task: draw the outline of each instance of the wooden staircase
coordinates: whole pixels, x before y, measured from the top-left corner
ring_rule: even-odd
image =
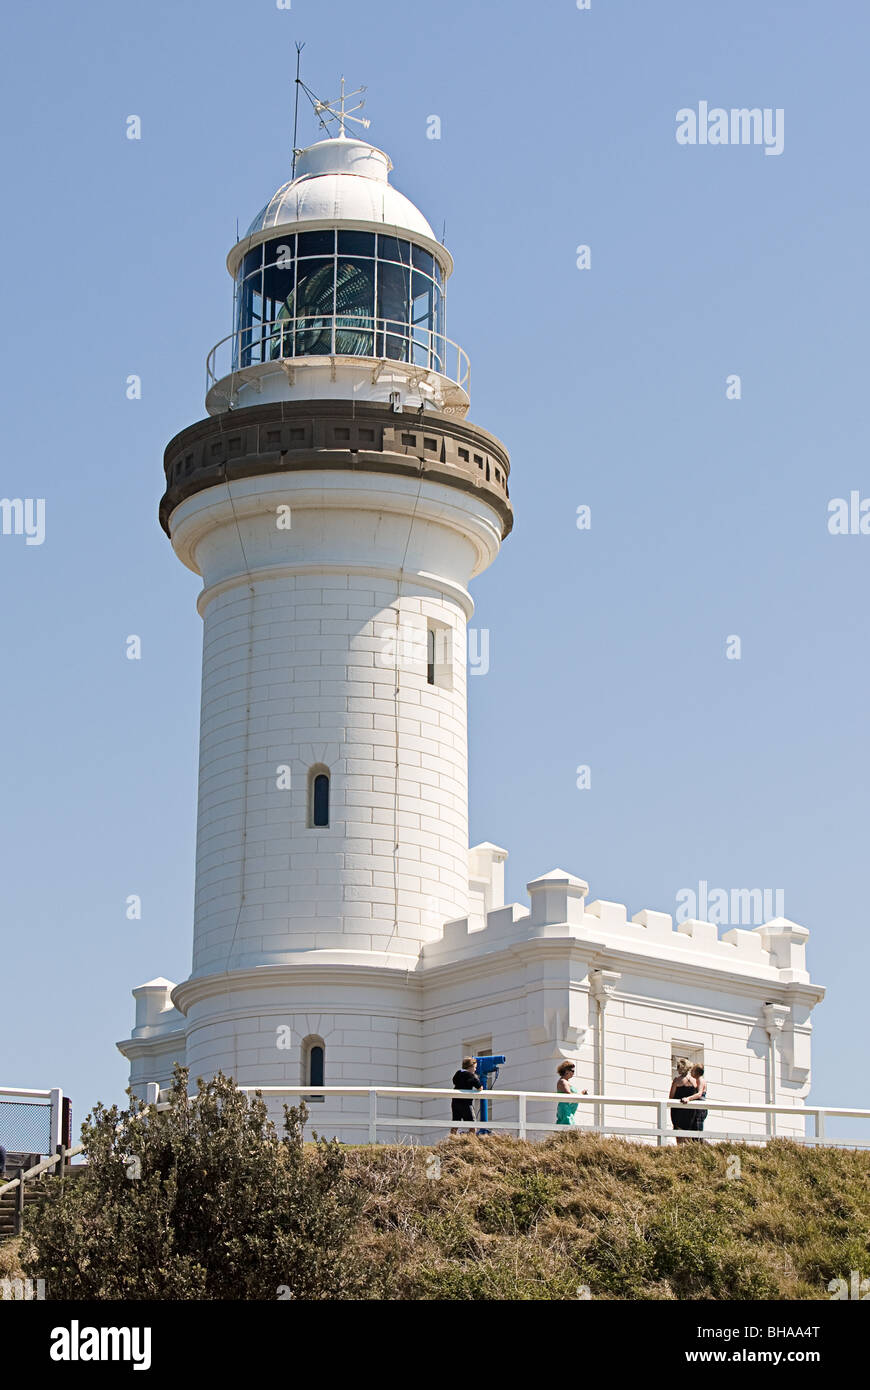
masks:
[[[15,1224],[18,1196],[17,1188],[0,1196],[0,1241],[13,1237],[15,1233]],[[25,1221],[27,1211],[43,1201],[45,1192],[44,1184],[37,1182],[26,1183],[25,1194]]]
[[[8,1192],[0,1193],[0,1241],[14,1237],[19,1194],[17,1187]],[[49,1170],[25,1183],[25,1222],[27,1210],[43,1201],[50,1184],[58,1180]],[[70,1181],[86,1171],[87,1165],[80,1163],[67,1165],[62,1181]],[[10,1171],[7,1167],[4,1183],[13,1180],[17,1175],[17,1171]]]

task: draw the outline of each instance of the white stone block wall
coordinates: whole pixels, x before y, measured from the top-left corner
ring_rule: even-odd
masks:
[[[417,586],[364,576],[325,573],[282,577],[228,590],[214,598],[205,611],[194,974],[284,960],[290,951],[337,948],[416,955],[420,942],[438,936],[442,922],[467,910],[467,773],[465,615],[458,604]],[[451,633],[452,689],[426,683],[427,621],[435,620]],[[308,827],[309,768],[323,764],[330,770],[330,826]]]
[[[243,480],[194,495],[177,508],[170,521],[173,545],[183,561],[202,575],[204,632],[194,976],[286,961],[291,953],[308,950],[386,951],[412,965],[423,942],[439,936],[443,922],[468,911],[466,654],[467,584],[497,553],[502,525],[484,498],[422,479],[315,470]],[[320,764],[330,772],[330,826],[308,826],[309,771]],[[427,626],[439,632],[437,681],[427,683]],[[292,518],[289,527],[277,524],[281,510]]]
[[[419,992],[402,971],[370,970],[354,980],[352,967],[336,967],[334,982],[328,980],[329,971],[321,967],[288,969],[272,980],[240,976],[221,991],[194,998],[187,1011],[187,1057],[192,1079],[221,1069],[241,1086],[298,1086],[306,1084],[306,1043],[316,1041],[324,1047],[324,1085],[420,1085]],[[356,1143],[368,1141],[369,1097],[354,1095],[310,1103],[310,1129]],[[379,1102],[380,1116],[418,1114],[415,1104],[384,1097]],[[298,1104],[298,1096],[266,1097],[271,1116],[281,1130],[284,1102]],[[397,1134],[386,1127],[378,1135],[383,1142]]]

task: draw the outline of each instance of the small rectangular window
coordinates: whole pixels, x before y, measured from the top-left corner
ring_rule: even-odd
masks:
[[[467,449],[459,448],[458,451],[459,458],[468,463],[470,457],[469,451]]]
[[[697,1065],[704,1066],[704,1046],[699,1044],[675,1041],[671,1045],[671,1064],[672,1076],[676,1073],[678,1060],[685,1060],[692,1066]]]
[[[408,433],[403,433],[401,437],[402,444],[406,446],[416,447],[417,439],[416,435]]]
[[[437,450],[437,440],[424,437],[424,447],[426,450],[433,451]]]

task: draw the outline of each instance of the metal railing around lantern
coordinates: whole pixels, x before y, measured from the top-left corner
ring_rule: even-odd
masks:
[[[387,366],[394,363],[433,372],[446,378],[467,393],[470,379],[470,361],[464,349],[441,333],[391,320],[343,313],[332,315],[319,314],[281,318],[236,330],[223,338],[213,347],[207,358],[207,393],[220,381],[246,368],[303,359],[310,361],[329,357],[356,357],[372,359]]]

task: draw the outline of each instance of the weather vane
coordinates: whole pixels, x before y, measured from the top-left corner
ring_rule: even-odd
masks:
[[[364,109],[365,100],[360,100],[357,105],[348,108],[346,103],[355,97],[360,96],[368,89],[364,85],[352,93],[345,93],[345,76],[341,77],[341,96],[333,101],[322,101],[301,79],[300,73],[301,59],[301,50],[306,45],[296,42],[295,110],[294,115],[292,178],[295,178],[296,158],[300,152],[297,146],[298,124],[298,99],[300,87],[308,98],[322,128],[331,134],[330,123],[337,122],[339,139],[346,137],[346,122],[352,122],[367,130],[371,123],[369,119],[353,114]]]
[[[370,121],[353,113],[360,111],[366,106],[364,98],[354,107],[346,108],[346,102],[354,97],[361,95],[368,89],[364,86],[347,95],[345,91],[345,77],[341,76],[341,97],[328,103],[314,97],[314,111],[318,116],[322,127],[328,130],[330,121],[338,121],[338,134],[340,138],[345,137],[345,122],[350,121],[367,129],[370,125]]]

